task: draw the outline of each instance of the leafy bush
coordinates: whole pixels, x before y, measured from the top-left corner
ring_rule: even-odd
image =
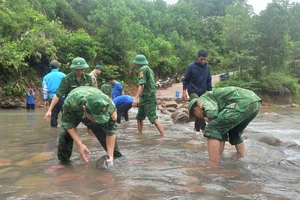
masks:
[[[283,87],[283,86],[288,88],[293,96],[298,96],[300,93],[300,87],[298,84],[298,80],[295,78],[282,72],[273,72],[268,75],[262,78],[262,82],[261,87],[263,92],[271,94],[279,92],[280,88]]]
[[[243,77],[240,77],[239,74],[234,74],[236,75],[231,75],[229,79],[224,81],[218,82],[215,86],[216,88],[221,87],[234,86],[243,88],[253,90],[251,91],[260,92],[261,90],[260,85],[260,81],[257,81],[253,79],[249,76],[247,77],[243,75]]]

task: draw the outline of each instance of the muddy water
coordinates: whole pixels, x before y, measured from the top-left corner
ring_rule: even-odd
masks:
[[[216,169],[209,169],[198,165],[206,161],[208,155],[205,138],[193,133],[193,124],[179,125],[174,125],[167,115],[159,115],[168,137],[167,139],[161,139],[155,127],[145,121],[145,130],[143,135],[136,135],[136,124],[134,118],[136,111],[134,108],[130,112],[130,122],[122,121],[117,134],[120,148],[122,152],[126,157],[115,161],[115,168],[111,170],[96,169],[97,160],[105,154],[96,139],[85,134],[86,128],[78,129],[81,137],[92,153],[90,157],[90,163],[86,164],[82,161],[76,147],[74,148],[72,158],[72,165],[61,169],[56,169],[56,152],[59,129],[50,128],[49,123],[43,122],[44,109],[38,109],[31,112],[24,110],[0,110],[0,199],[32,199],[36,200],[51,199],[72,199],[95,200],[126,199],[131,200],[162,199],[179,200],[202,199],[206,200],[225,199],[250,199],[269,200],[300,199],[300,180],[299,153],[298,149],[279,148],[252,140],[245,140],[247,157],[239,160],[231,159],[235,151],[233,147],[226,145],[226,149],[220,163],[222,168]],[[300,144],[299,135],[300,129],[299,116],[300,110],[290,109],[264,110],[249,126],[252,131],[271,134],[285,141],[293,141]],[[279,115],[262,114],[266,112],[275,112]]]

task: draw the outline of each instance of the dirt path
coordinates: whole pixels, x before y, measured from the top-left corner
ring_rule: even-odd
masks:
[[[170,87],[166,89],[158,89],[156,93],[157,97],[160,98],[170,98],[175,97],[176,91],[179,91],[180,93],[180,97],[182,96],[182,92],[183,88],[182,82],[178,83],[175,83]],[[219,80],[219,75],[215,75],[213,76],[212,77],[212,85],[214,88],[214,86]]]

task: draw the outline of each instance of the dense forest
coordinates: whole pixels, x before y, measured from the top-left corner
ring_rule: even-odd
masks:
[[[49,70],[49,63],[51,59],[58,59],[62,64],[62,71],[66,73],[70,72],[69,66],[71,61],[78,56],[84,57],[90,66],[90,70],[97,64],[103,65],[105,70],[101,79],[111,75],[124,82],[135,83],[138,69],[131,63],[137,53],[144,54],[148,59],[157,79],[184,73],[185,67],[194,60],[199,49],[204,48],[208,50],[209,54],[208,60],[213,74],[222,73],[229,71],[237,72],[230,79],[221,83],[223,85],[236,85],[251,89],[266,95],[276,94],[282,86],[287,87],[297,102],[300,98],[300,86],[298,81],[300,74],[300,42],[300,3],[291,3],[286,0],[274,0],[258,15],[254,13],[252,7],[244,0],[181,0],[172,6],[161,0],[42,0],[0,0],[0,76],[1,84],[7,95],[15,96],[22,95],[31,82],[40,83],[42,78]]]

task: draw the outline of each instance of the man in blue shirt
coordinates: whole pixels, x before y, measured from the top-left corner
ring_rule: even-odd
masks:
[[[198,51],[198,56],[197,60],[192,63],[187,67],[183,81],[183,91],[182,98],[184,101],[187,100],[187,96],[186,89],[188,93],[190,98],[190,100],[191,100],[199,97],[207,91],[211,91],[212,89],[212,84],[211,82],[212,80],[210,72],[210,69],[206,61],[208,54],[207,50],[202,49]],[[200,132],[200,128],[203,132],[204,131],[206,124],[204,120],[205,119],[196,118],[195,121],[195,130],[197,133]]]
[[[120,124],[121,122],[121,117],[123,113],[124,115],[125,121],[128,121],[129,119],[128,115],[128,111],[132,106],[132,102],[134,101],[134,97],[127,95],[122,95],[113,99],[114,104],[116,105],[117,111],[117,123]]]
[[[117,81],[113,78],[110,75],[107,79],[108,83],[109,81],[112,86],[112,90],[111,99],[113,99],[117,97],[125,94],[124,91],[123,87],[121,83]]]
[[[48,97],[50,100],[50,105],[56,91],[59,87],[62,79],[67,75],[63,74],[65,73],[59,72],[60,63],[56,60],[53,60],[50,62],[51,72],[46,75],[43,79],[42,85],[43,97],[46,106],[48,102]],[[59,102],[55,105],[52,111],[50,123],[51,127],[57,127],[57,123],[58,115],[62,108],[64,98],[60,98]]]

